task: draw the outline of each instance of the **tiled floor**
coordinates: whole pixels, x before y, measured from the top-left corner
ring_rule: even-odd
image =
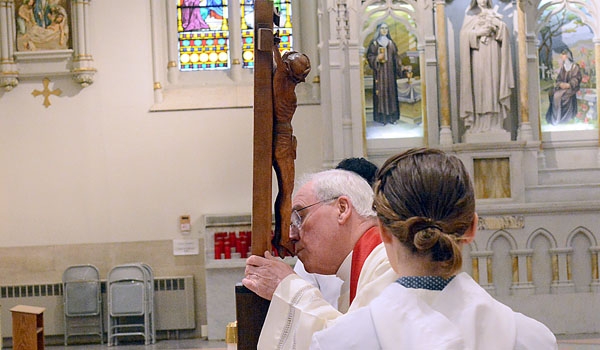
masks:
[[[559,336],[557,337],[559,344],[559,350],[585,350],[600,349],[600,335],[596,334],[594,335],[565,336]]]
[[[47,346],[47,350],[97,350],[101,349],[124,350],[156,350],[179,349],[185,349],[189,350],[196,349],[213,349],[226,350],[226,343],[219,341],[210,341],[199,339],[188,339],[184,340],[161,340],[152,345],[141,345],[138,343],[132,343],[109,347],[106,345],[95,344],[60,346]],[[600,335],[582,335],[578,336],[559,336],[559,350],[585,350],[600,349]]]
[[[121,345],[108,347],[106,343],[102,345],[98,344],[72,345],[66,346],[62,345],[56,346],[46,346],[46,349],[51,350],[98,350],[102,349],[119,350],[156,350],[179,349],[186,349],[190,350],[195,349],[202,349],[225,350],[227,346],[226,342],[218,341],[211,341],[200,339],[186,339],[184,340],[160,340],[151,345],[145,345],[141,342],[123,343]]]

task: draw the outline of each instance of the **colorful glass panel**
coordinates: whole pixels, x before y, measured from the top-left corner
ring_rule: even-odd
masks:
[[[540,123],[542,132],[553,132],[594,130],[599,128],[598,113],[598,102],[597,75],[595,63],[598,58],[594,52],[594,32],[582,19],[581,15],[588,16],[587,8],[582,7],[576,12],[569,11],[560,3],[550,4],[551,0],[543,0],[538,7],[544,9],[542,15],[538,20],[538,25],[541,29],[538,34],[538,46],[540,89]]]
[[[226,0],[177,0],[179,64],[180,71],[217,70],[230,68],[228,13]]]
[[[254,68],[254,0],[240,0],[241,12],[242,17],[241,22],[242,54],[243,68]],[[291,51],[293,46],[292,37],[292,9],[291,0],[273,0],[274,6],[278,11],[280,16],[279,23],[274,25],[274,31],[281,39],[279,46],[280,52]]]

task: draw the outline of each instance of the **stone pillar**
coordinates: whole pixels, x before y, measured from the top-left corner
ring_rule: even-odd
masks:
[[[10,91],[18,85],[18,71],[14,59],[15,38],[10,34],[15,32],[13,17],[14,15],[14,3],[10,1],[0,0],[0,38],[6,38],[6,40],[0,40],[0,88],[2,88],[6,91]]]
[[[179,58],[178,45],[177,10],[176,3],[170,1],[166,3],[167,21],[167,42],[168,50],[167,54],[168,58],[167,69],[167,79],[172,84],[176,84],[178,81],[179,70],[178,63]],[[155,56],[155,60],[159,59]]]
[[[89,46],[89,20],[90,16],[89,11],[90,0],[81,0],[72,2],[73,21],[72,26],[73,60],[71,69],[74,81],[83,87],[87,87],[93,83],[93,78],[96,70],[93,66],[93,60]]]
[[[448,53],[446,29],[445,0],[437,0],[435,14],[437,33],[437,57],[439,73],[440,94],[439,92],[441,121],[440,130],[440,144],[453,144],[451,129],[449,93],[448,62]]]
[[[598,75],[600,72],[600,38],[596,38],[595,40],[594,38],[595,50],[595,57],[596,81],[597,79],[596,84],[597,85],[596,90],[596,110],[597,114],[596,116],[597,120],[600,120],[600,85],[598,82]],[[598,155],[599,165],[600,163],[600,151]],[[600,129],[599,127],[599,131],[600,133]]]
[[[421,92],[422,90],[421,106],[423,121],[422,123],[424,135],[423,136],[424,141],[427,146],[429,145],[429,135],[427,105],[427,86],[426,79],[424,79],[426,72],[425,61],[426,63],[425,56],[425,50],[420,48],[419,51],[420,75],[421,77]]]
[[[318,78],[319,75],[317,67],[320,65],[318,47],[318,36],[317,5],[316,0],[306,0],[301,2],[292,2],[293,13],[300,13],[300,16],[293,16],[292,20],[294,31],[294,40],[296,44],[301,40],[299,47],[294,44],[294,49],[305,54],[310,58],[312,68],[306,81],[314,83]],[[300,18],[302,19],[302,23],[300,23]],[[299,32],[296,28],[300,28]]]
[[[491,294],[495,293],[495,287],[493,283],[492,268],[492,261],[493,251],[480,251],[476,252],[471,252],[471,256],[474,260],[477,259],[477,262],[472,265],[477,267],[477,278],[473,277],[478,281],[481,286]]]
[[[240,32],[230,31],[229,36],[230,69],[229,75],[233,81],[240,81],[242,73],[242,45]],[[228,29],[235,28],[241,28],[241,10],[240,6],[232,5],[228,3],[232,0],[222,2],[227,6],[227,17],[223,19],[227,22]]]
[[[519,0],[517,6],[518,28],[518,35],[517,39],[518,47],[518,60],[519,68],[518,72],[519,76],[519,106],[521,119],[517,136],[517,140],[529,141],[533,141],[533,133],[529,119],[529,96],[528,92],[529,86],[529,82],[527,68],[528,63],[526,58],[528,57],[526,36],[527,32],[526,21],[526,0]]]
[[[528,249],[526,250],[515,250],[510,252],[513,263],[512,267],[513,279],[513,284],[511,288],[513,294],[524,295],[529,295],[534,293],[534,286],[532,282],[532,273],[531,258],[534,250]]]
[[[591,247],[590,246],[591,258],[592,270],[592,274],[591,291],[596,293],[600,292],[600,278],[599,274],[600,268],[600,261],[599,257],[600,253],[600,246],[595,246]]]
[[[154,99],[155,103],[161,103],[163,100],[163,94],[162,85],[160,81],[160,74],[161,72],[160,61],[155,58],[159,57],[159,49],[158,44],[159,32],[159,28],[163,28],[158,25],[158,15],[162,11],[157,7],[160,6],[160,2],[156,1],[150,2],[151,20],[154,22],[151,26],[151,43],[153,60],[152,63],[153,77],[153,81]]]
[[[471,258],[472,267],[472,271],[471,273],[473,280],[479,284],[479,262],[478,258]]]
[[[570,256],[573,252],[573,248],[558,248],[549,250],[552,255],[553,253],[553,279],[551,288],[552,294],[570,293],[575,291],[575,286],[571,279],[570,262]]]

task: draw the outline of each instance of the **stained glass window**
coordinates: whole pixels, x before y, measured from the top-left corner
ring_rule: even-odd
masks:
[[[230,68],[229,38],[227,0],[177,0],[179,63],[179,71],[214,70],[226,69]]]
[[[241,22],[242,54],[243,68],[254,68],[254,0],[240,0],[241,12],[242,17]],[[292,50],[292,9],[291,0],[273,0],[274,6],[279,14],[279,23],[274,24],[274,31],[281,39],[279,46],[280,51],[283,52]]]

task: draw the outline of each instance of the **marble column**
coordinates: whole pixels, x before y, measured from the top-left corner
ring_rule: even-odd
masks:
[[[73,74],[73,80],[83,87],[87,87],[93,83],[93,78],[96,70],[93,66],[94,61],[90,52],[89,29],[89,10],[90,0],[81,0],[72,2],[72,9],[74,20],[72,24],[73,31],[73,59],[71,71]]]
[[[429,131],[428,127],[427,98],[427,86],[426,79],[421,78],[421,92],[422,90],[421,106],[423,121],[422,126],[423,124],[423,129],[424,133],[423,138],[426,146],[430,145],[429,144]],[[426,72],[426,68],[425,61],[426,63],[425,54],[425,50],[420,48],[419,51],[420,77],[425,77]]]
[[[592,268],[592,274],[591,291],[596,293],[600,292],[600,278],[599,274],[600,268],[600,264],[599,266],[600,261],[599,257],[600,253],[600,246],[594,246],[590,247]]]
[[[155,103],[161,103],[163,100],[163,94],[162,85],[160,81],[160,76],[161,68],[159,64],[160,61],[156,58],[159,57],[158,37],[159,38],[159,27],[156,22],[158,20],[158,15],[160,12],[159,6],[161,2],[155,1],[150,2],[151,20],[155,22],[151,27],[151,39],[153,62],[152,60],[153,77],[153,81],[154,99]]]
[[[167,78],[169,83],[174,84],[178,83],[179,72],[178,65],[179,56],[178,47],[178,36],[177,7],[175,2],[168,1],[166,2],[167,22],[167,51],[168,60],[167,67]],[[159,56],[155,56],[154,59],[158,60]]]
[[[527,31],[526,22],[526,0],[519,0],[517,6],[518,28],[518,34],[517,41],[518,45],[519,83],[519,106],[521,119],[517,136],[517,140],[533,141],[533,133],[529,119],[529,96],[528,92],[529,84],[528,73],[526,68],[528,64],[527,59],[528,56],[526,35]]]
[[[595,50],[595,59],[596,81],[596,104],[595,102],[597,115],[596,116],[597,120],[600,120],[600,85],[598,82],[598,75],[600,72],[600,37],[595,39],[594,38]],[[600,164],[600,151],[598,155],[599,161]],[[600,126],[599,128],[599,133],[600,131]]]
[[[552,255],[553,253],[553,279],[551,289],[553,294],[568,293],[574,292],[575,288],[573,281],[571,280],[570,263],[570,256],[573,252],[573,248],[557,248],[549,250]]]
[[[493,283],[492,268],[492,261],[493,251],[479,251],[475,252],[471,252],[471,256],[473,260],[477,259],[477,262],[473,262],[474,270],[474,274],[477,269],[477,275],[474,275],[474,279],[485,289],[492,295],[495,291],[495,287]]]
[[[526,295],[534,294],[534,286],[532,282],[532,271],[531,258],[534,250],[528,249],[526,250],[519,250],[511,251],[513,262],[512,268],[513,276],[513,284],[511,287],[513,294]]]
[[[301,40],[299,47],[294,46],[295,50],[299,51],[305,54],[309,57],[313,68],[309,74],[311,78],[307,79],[307,82],[318,82],[319,80],[317,67],[320,65],[318,47],[318,37],[317,4],[316,0],[305,0],[301,2],[293,2],[292,7],[293,11],[299,10],[294,13],[300,13],[301,23],[297,15],[292,18],[296,43]],[[300,28],[299,32],[296,28]]]
[[[438,0],[436,3],[436,9],[435,13],[437,33],[437,57],[439,73],[440,92],[439,96],[440,102],[440,113],[441,117],[440,134],[440,144],[451,144],[453,143],[452,139],[450,113],[449,90],[448,65],[448,53],[446,27],[445,2],[444,0]]]
[[[241,62],[243,61],[242,56],[242,40],[239,32],[230,31],[229,36],[230,67],[230,71],[229,73],[232,80],[236,82],[240,81],[242,76],[242,66]],[[228,28],[241,28],[241,10],[240,6],[230,5],[229,2],[234,2],[230,0],[222,3],[227,6],[228,12],[227,20],[228,24]]]
[[[0,88],[4,88],[5,91],[10,91],[18,85],[18,71],[14,59],[14,49],[15,45],[14,40],[14,35],[15,31],[13,18],[14,14],[14,4],[12,1],[0,0]],[[1,38],[5,38],[7,40],[2,40]]]

